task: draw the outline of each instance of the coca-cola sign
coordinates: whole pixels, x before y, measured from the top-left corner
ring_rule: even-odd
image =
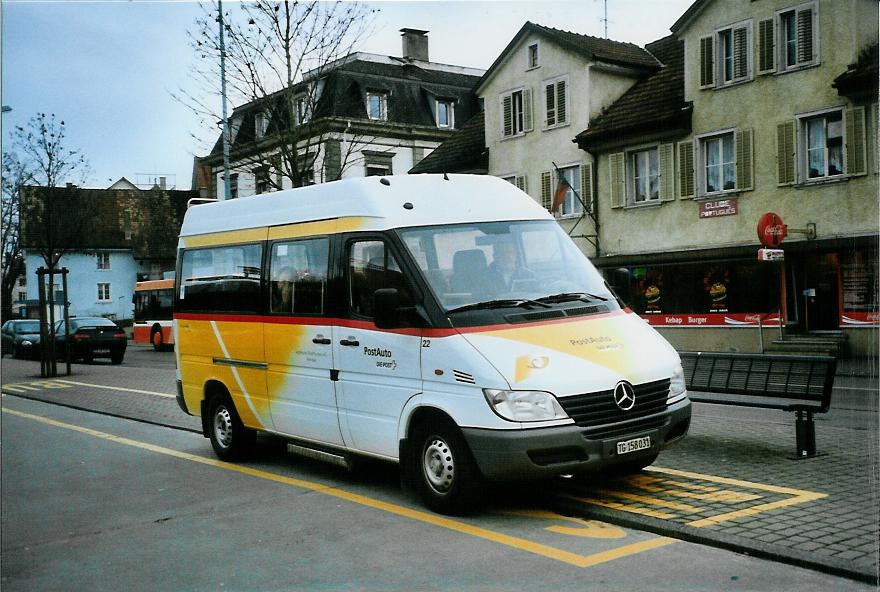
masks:
[[[779,246],[787,235],[787,227],[783,222],[780,216],[772,212],[768,212],[761,216],[758,222],[757,231],[758,237],[763,246],[770,248],[774,248]]]

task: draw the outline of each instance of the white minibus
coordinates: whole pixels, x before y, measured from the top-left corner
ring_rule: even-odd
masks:
[[[359,455],[398,462],[429,508],[447,514],[473,509],[484,480],[516,480],[591,473],[603,469],[637,471],[653,462],[661,449],[687,434],[691,411],[678,354],[656,331],[619,301],[598,272],[547,211],[512,184],[490,176],[416,175],[353,179],[190,207],[185,216],[179,239],[174,312],[179,405],[187,413],[202,417],[203,431],[220,459],[238,460],[251,449],[258,432],[287,438],[291,450],[342,464]]]

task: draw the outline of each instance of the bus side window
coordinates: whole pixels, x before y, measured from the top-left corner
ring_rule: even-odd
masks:
[[[325,238],[299,240],[273,245],[270,266],[270,308],[273,313],[287,314],[322,315],[325,309],[327,273],[329,258],[329,239]]]
[[[396,288],[400,294],[400,301],[405,303],[412,300],[411,291],[396,259],[392,253],[387,250],[383,242],[374,240],[351,243],[349,261],[349,281],[350,307],[353,314],[369,318],[373,318],[373,296],[376,290],[382,288]]]

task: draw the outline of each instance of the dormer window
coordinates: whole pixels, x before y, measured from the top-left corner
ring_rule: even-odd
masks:
[[[264,137],[267,131],[269,119],[268,114],[264,112],[259,112],[255,114],[254,122],[255,120],[255,136],[258,138]]]
[[[296,118],[296,124],[301,125],[306,123],[310,120],[311,112],[308,96],[304,95],[300,95],[294,98]]]
[[[387,93],[381,92],[367,92],[367,111],[369,119],[381,121],[387,120]]]
[[[527,69],[536,68],[539,66],[539,62],[538,43],[527,46]]]
[[[454,128],[454,101],[450,100],[436,100],[436,123],[439,128],[446,128],[450,129]]]

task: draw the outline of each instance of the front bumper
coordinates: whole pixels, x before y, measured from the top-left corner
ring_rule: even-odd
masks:
[[[511,480],[540,478],[601,469],[655,455],[662,449],[684,437],[688,430],[691,416],[691,404],[688,398],[668,407],[664,412],[641,420],[629,431],[609,437],[592,438],[589,430],[574,425],[568,426],[505,431],[463,427],[462,432],[483,475],[491,480]],[[651,437],[651,448],[617,456],[616,443],[643,436]],[[638,427],[647,424],[653,427]]]

